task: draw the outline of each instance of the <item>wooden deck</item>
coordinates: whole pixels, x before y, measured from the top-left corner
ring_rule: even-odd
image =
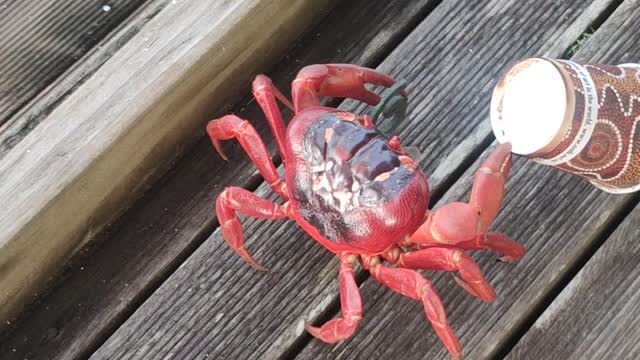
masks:
[[[271,199],[275,198],[236,143],[225,143],[231,163],[222,162],[204,136],[139,201],[77,256],[61,277],[18,320],[7,325],[0,335],[0,358],[19,359],[290,359],[445,359],[448,355],[427,322],[420,304],[386,289],[361,270],[358,275],[365,315],[352,339],[332,346],[316,341],[303,330],[304,319],[319,324],[339,314],[336,259],[291,221],[243,220],[249,250],[272,271],[259,274],[240,260],[223,241],[213,211],[213,198],[227,185],[243,186]],[[397,129],[404,145],[417,147],[422,154],[416,159],[429,177],[434,206],[468,197],[474,171],[494,145],[488,118],[490,94],[499,74],[516,59],[541,55],[587,62],[616,63],[640,62],[640,0],[528,0],[462,1],[410,0],[393,2],[360,0],[340,3],[321,23],[307,33],[272,70],[264,69],[285,90],[297,70],[308,63],[349,62],[377,68],[409,82],[409,115]],[[527,255],[515,264],[497,263],[495,253],[479,252],[473,254],[498,294],[494,303],[484,303],[468,295],[444,272],[425,272],[438,289],[468,359],[640,359],[640,295],[639,194],[610,195],[575,177],[516,157],[501,213],[493,227],[526,245]],[[276,155],[274,141],[256,104],[248,97],[235,106],[234,112],[251,120]],[[348,111],[363,111],[366,107],[351,101],[331,103]]]

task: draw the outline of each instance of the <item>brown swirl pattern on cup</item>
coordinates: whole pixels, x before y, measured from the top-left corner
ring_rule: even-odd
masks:
[[[615,124],[607,120],[597,122],[589,144],[573,159],[563,166],[568,170],[576,170],[584,172],[590,172],[601,171],[609,168],[619,162],[622,149],[622,140],[620,132]]]
[[[640,75],[638,69],[609,65],[590,65],[585,66],[595,84],[598,95],[598,120],[590,140],[583,150],[572,160],[558,166],[564,170],[579,174],[590,179],[595,183],[611,188],[630,188],[640,184],[640,136],[637,130],[637,125],[640,120]]]

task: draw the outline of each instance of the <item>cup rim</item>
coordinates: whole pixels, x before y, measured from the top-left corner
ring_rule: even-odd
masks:
[[[532,63],[546,62],[552,64],[559,74],[563,82],[566,102],[565,113],[555,134],[548,143],[530,152],[513,152],[521,155],[533,158],[542,158],[556,148],[564,139],[571,125],[575,109],[575,94],[572,87],[575,86],[568,73],[562,70],[562,65],[555,60],[544,57],[535,57],[531,58],[521,59],[510,64],[505,72],[501,76],[495,86],[492,95],[490,107],[490,119],[494,134],[497,140],[502,143],[508,140],[498,132],[503,128],[501,121],[502,104],[508,84],[514,76]]]

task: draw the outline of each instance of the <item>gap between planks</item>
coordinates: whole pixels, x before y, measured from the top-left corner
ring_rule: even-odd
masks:
[[[296,34],[309,26],[313,17],[326,13],[333,6],[334,0],[300,0],[296,1],[236,0],[224,2],[183,0],[170,3],[83,84],[50,113],[46,120],[0,160],[0,197],[6,205],[0,212],[0,317],[2,328],[39,292],[50,277],[68,258],[138,197],[150,182],[166,169],[167,163],[189,143],[214,107],[220,106],[237,94],[239,85],[250,81],[249,74],[268,63],[286,46],[292,42]]]
[[[526,334],[507,355],[508,360],[552,357],[558,359],[574,360],[585,359],[622,359],[634,360],[640,358],[640,329],[637,325],[637,320],[640,315],[640,268],[637,261],[640,256],[640,243],[636,240],[639,236],[640,207],[636,206],[604,244],[577,274],[535,322]]]
[[[615,233],[619,233],[619,227],[626,222],[629,215],[633,212],[637,212],[637,205],[640,201],[640,192],[620,196],[624,198],[619,207],[603,227],[601,233],[597,234],[592,244],[576,260],[574,266],[568,269],[566,273],[558,280],[557,285],[551,288],[549,292],[523,322],[522,325],[504,345],[496,351],[496,358],[506,358],[532,327],[558,298],[565,288],[571,284],[575,278]],[[589,39],[577,49],[573,58],[587,62],[593,61],[590,57],[595,58],[595,61],[611,63],[611,59],[598,59],[593,54],[599,52],[593,49],[598,45],[589,45],[601,41],[606,44],[607,33],[612,32],[613,27],[622,25],[608,24],[608,29],[603,29],[604,35],[596,33],[610,18],[614,22],[626,22],[623,20],[634,18],[633,14],[640,15],[639,11],[633,12],[633,5],[637,5],[638,1],[629,1],[619,0],[611,3],[599,18],[586,30],[591,34]],[[640,51],[632,55],[624,54],[629,57],[640,58]],[[596,37],[593,42],[590,38]],[[629,12],[627,16],[623,14]]]
[[[166,180],[149,193],[123,220],[129,229],[109,229],[99,241],[106,242],[94,249],[104,261],[93,261],[91,255],[80,256],[74,263],[75,275],[52,291],[53,302],[49,303],[46,296],[34,311],[19,322],[10,341],[3,341],[7,351],[17,347],[18,356],[30,358],[39,353],[57,354],[61,357],[85,357],[101,343],[193,251],[216,226],[212,219],[211,190],[218,192],[213,184],[231,180],[249,184],[260,181],[252,166],[245,160],[237,160],[232,163],[222,163],[213,151],[208,140],[203,139],[187,158],[166,176]],[[287,61],[276,72],[275,81],[285,90],[301,64],[320,62],[353,62],[375,65],[425,17],[438,2],[424,0],[377,5],[364,1],[341,5],[345,18],[329,18],[303,40],[303,44],[288,52]],[[254,119],[260,114],[254,103],[246,113],[240,108],[241,115]],[[178,236],[162,242],[174,233],[174,229],[180,229],[179,235],[188,234],[192,239],[184,241]],[[93,300],[75,296],[78,289],[85,289],[84,295],[89,295],[90,287]],[[256,121],[256,126],[263,135],[268,131],[265,122]],[[181,209],[190,209],[191,214],[179,215],[174,212],[177,203]],[[242,159],[242,152],[235,147],[231,153],[232,159]],[[211,176],[211,162],[219,167],[219,175]],[[129,262],[113,264],[114,260],[128,257]],[[383,9],[367,14],[366,9],[371,7]],[[186,189],[193,189],[194,195],[183,196]],[[265,136],[274,151],[273,138]],[[42,328],[49,329],[40,340]],[[131,275],[118,267],[130,268]],[[349,38],[354,39],[351,46]]]
[[[555,287],[551,289],[539,305],[523,322],[522,327],[516,330],[513,336],[507,339],[503,347],[496,349],[496,358],[503,358],[513,347],[560,292],[571,280],[580,269],[593,255],[609,236],[633,209],[640,198],[640,194],[626,202],[602,229],[603,233],[596,236],[592,247],[579,258],[574,267],[568,270]],[[460,166],[460,167],[452,172],[450,178],[432,193],[429,208],[437,206],[444,195],[463,175],[468,168],[473,169],[474,162],[479,158],[488,154],[489,148],[493,147],[495,138],[493,134],[489,134]],[[581,44],[577,42],[586,33],[592,34],[597,31],[625,0],[617,0],[611,2],[576,39],[558,58],[565,58],[570,51],[577,53],[589,40]],[[314,325],[318,326],[340,315],[340,300],[337,296],[327,309],[327,311],[315,318]],[[285,359],[293,359],[314,338],[306,332],[301,338],[289,348],[281,358]],[[356,274],[356,281],[359,287],[371,277],[369,272],[361,271]]]
[[[525,204],[532,199],[510,192],[514,183],[530,187],[537,182],[549,181],[548,186],[541,188],[555,196],[565,200],[550,199],[536,201],[539,205],[557,206],[567,212],[587,213],[582,217],[578,215],[564,221],[576,222],[575,227],[588,230],[583,232],[578,231],[574,233],[562,231],[569,236],[556,238],[555,240],[569,242],[575,234],[586,237],[575,244],[575,249],[571,249],[571,244],[565,245],[567,254],[564,258],[559,254],[557,259],[545,259],[555,264],[551,268],[562,275],[539,282],[545,285],[553,298],[555,290],[565,282],[567,276],[571,277],[601,244],[638,201],[638,194],[621,197],[604,193],[576,177],[571,177],[558,171],[530,164],[522,164],[522,159],[515,163],[513,175],[519,179],[512,179],[507,187],[507,197],[504,209],[512,209],[517,212],[527,212],[531,210],[527,205],[514,204],[514,197]],[[472,326],[470,331],[477,332],[472,339],[474,345],[482,344],[484,350],[471,349],[471,358],[500,358],[509,347],[509,342],[517,339],[519,331],[527,328],[530,317],[537,317],[536,313],[540,307],[544,307],[545,296],[529,294],[534,301],[534,309],[524,311],[525,316],[517,321],[501,325],[495,319],[500,316],[483,316],[480,312],[503,312],[505,306],[503,297],[513,296],[513,292],[505,294],[498,291],[499,298],[494,306],[474,305],[475,311],[465,311],[465,316],[474,316],[472,324],[488,322],[488,330],[479,325]],[[640,54],[637,50],[625,45],[635,43],[624,37],[638,32],[634,29],[619,30],[617,22],[624,20],[630,21],[634,16],[629,13],[636,1],[627,1],[624,7],[617,11],[606,24],[576,57],[577,61],[614,63],[633,62]],[[429,341],[429,347],[422,338],[415,343],[408,344],[417,337],[410,332],[422,330],[420,324],[396,321],[395,325],[387,323],[387,326],[393,327],[400,323],[404,324],[390,341],[379,336],[367,338],[356,346],[335,346],[331,352],[322,344],[315,341],[313,345],[316,349],[303,353],[301,358],[327,358],[330,353],[335,358],[343,358],[345,354],[363,357],[372,356],[371,352],[364,352],[367,346],[385,350],[375,356],[389,355],[388,349],[398,349],[437,348],[422,356],[446,357],[437,341]],[[372,310],[375,314],[370,323],[381,324],[389,320],[389,316],[382,317],[377,315],[393,312],[393,305],[400,302],[386,295],[378,301],[383,304]],[[512,215],[502,214],[494,228],[501,230],[505,227],[514,231],[514,224],[525,220]],[[455,200],[468,194],[469,180],[463,178],[446,197],[451,200]],[[495,279],[495,265],[490,265],[493,254],[483,254],[481,264],[490,267],[487,272]],[[579,203],[582,195],[584,202],[594,204],[593,208],[580,210],[579,206],[573,208],[567,203]],[[544,237],[553,237],[553,231],[538,231],[538,241],[545,243]],[[523,281],[522,276],[516,276],[512,281],[536,287],[536,282]],[[545,260],[536,259],[536,249],[528,255],[534,259],[529,261],[525,255],[524,262]],[[563,187],[553,183],[554,178],[565,179]],[[536,194],[535,190],[515,189],[519,193]],[[444,301],[449,308],[459,309],[461,305]],[[573,188],[569,194],[562,194],[558,188]],[[557,226],[553,221],[544,221],[543,229],[552,225]],[[618,5],[614,3],[607,8],[609,15]],[[505,340],[496,340],[496,331],[502,331],[501,336]],[[561,212],[555,215],[542,211],[543,215],[561,216],[566,215]],[[521,348],[521,354],[526,358],[536,358],[526,356],[526,350]],[[372,287],[369,283],[366,292],[371,296]],[[534,272],[534,276],[545,278],[544,274]],[[524,172],[533,179],[522,178]],[[524,264],[514,265],[522,271]],[[453,319],[459,323],[460,314]],[[472,176],[472,171],[467,171],[467,177]],[[366,331],[373,332],[371,327],[367,327]],[[395,309],[396,313],[406,309]],[[592,221],[591,225],[581,224]],[[531,337],[530,344],[536,341]],[[410,311],[419,311],[412,307]],[[519,271],[515,269],[508,274]],[[535,213],[528,216],[539,216]],[[511,316],[517,316],[511,311]],[[444,296],[450,298],[449,293]],[[508,215],[511,219],[505,220]]]
[[[93,356],[99,357],[118,353],[122,356],[126,350],[121,342],[113,339],[116,338],[124,340],[133,335],[132,330],[133,332],[137,325],[141,325],[140,331],[135,333],[137,337],[152,336],[149,334],[158,334],[159,337],[155,338],[160,343],[154,350],[148,349],[144,350],[139,348],[134,347],[128,348],[132,351],[126,356],[136,356],[136,352],[138,350],[137,356],[141,356],[141,352],[149,351],[145,354],[161,355],[157,351],[164,352],[169,351],[173,354],[178,353],[183,354],[188,350],[184,347],[188,344],[191,346],[194,342],[208,344],[212,346],[223,346],[220,339],[213,341],[209,338],[202,339],[201,337],[214,336],[220,335],[220,325],[215,323],[224,319],[233,321],[228,323],[228,329],[235,329],[245,335],[247,335],[246,331],[250,331],[251,326],[267,327],[269,334],[265,334],[258,332],[250,336],[271,336],[273,331],[278,329],[278,326],[282,326],[281,322],[287,321],[287,317],[291,316],[290,313],[282,313],[280,309],[278,314],[273,314],[277,320],[278,324],[260,322],[260,324],[255,324],[255,317],[260,317],[260,321],[268,321],[263,318],[273,316],[270,314],[266,314],[259,311],[259,309],[254,307],[259,303],[261,307],[264,306],[255,297],[262,291],[266,291],[263,284],[256,282],[256,276],[265,281],[271,280],[265,278],[259,274],[256,274],[252,277],[240,267],[236,260],[226,259],[225,270],[231,272],[236,271],[240,271],[237,276],[237,287],[246,288],[248,292],[242,298],[242,293],[232,292],[227,293],[229,299],[233,302],[237,300],[242,302],[244,298],[247,298],[244,309],[245,313],[241,314],[247,319],[247,327],[243,330],[234,327],[238,326],[238,319],[226,317],[222,314],[222,318],[218,319],[212,318],[207,326],[200,328],[201,332],[192,327],[198,324],[198,317],[205,316],[206,312],[213,305],[205,300],[209,293],[215,293],[217,283],[228,280],[225,276],[224,280],[218,277],[219,265],[213,262],[207,260],[207,256],[213,256],[219,247],[211,248],[212,244],[220,241],[216,235],[215,239],[211,239],[204,244],[184,265],[154,294],[150,300],[139,309],[125,325],[118,330],[112,339],[100,350]],[[555,6],[554,10],[559,10],[555,13],[549,14],[557,17],[553,19],[558,21],[558,17],[563,16],[572,19],[569,26],[564,27],[560,30],[555,27],[548,29],[543,27],[542,30],[552,33],[545,33],[541,40],[539,36],[525,46],[522,44],[518,44],[522,47],[515,47],[506,45],[498,49],[491,49],[486,51],[494,51],[488,54],[480,45],[478,52],[474,53],[473,59],[465,59],[465,65],[470,66],[474,71],[469,73],[471,82],[475,85],[478,79],[474,79],[474,75],[481,74],[487,78],[497,75],[497,68],[484,68],[476,69],[472,68],[473,60],[481,59],[480,55],[475,55],[479,53],[493,61],[506,61],[509,59],[501,59],[505,54],[500,51],[514,51],[508,54],[515,57],[521,56],[528,51],[533,51],[529,48],[535,46],[537,52],[548,50],[558,54],[568,46],[575,39],[574,35],[584,29],[600,11],[605,2],[595,2],[590,6],[579,4],[569,4],[565,6],[575,6],[579,8],[583,6],[575,15],[573,11],[569,11],[565,8],[558,9],[558,6],[564,6],[565,4]],[[469,105],[475,105],[474,109],[477,112],[481,105],[477,105],[478,101],[472,96],[470,97],[454,100],[461,101],[460,106],[467,105],[463,113],[466,118],[471,124],[465,133],[464,140],[459,144],[457,148],[460,152],[454,155],[468,154],[467,148],[475,148],[478,143],[482,143],[489,132],[488,128],[476,125],[479,117],[475,113],[471,114],[467,110]],[[426,141],[427,139],[418,137],[418,138],[411,138],[411,142],[420,142],[421,145],[432,147],[434,151],[426,153],[430,156],[441,161],[452,160],[453,164],[458,164],[466,157],[457,158],[451,155],[451,147],[436,147],[436,145],[442,145],[442,143],[437,141]],[[276,231],[273,237],[285,242],[285,247],[292,244],[290,239],[282,239],[285,235],[292,236],[294,233],[296,237],[295,242],[298,251],[306,257],[310,256],[307,244],[300,244],[303,240],[299,238],[299,235],[304,235],[297,232],[292,232],[288,229],[289,225],[283,229],[278,228],[271,225],[265,225],[267,229]],[[331,276],[325,272],[332,272],[336,266],[326,266],[322,272],[322,281],[318,281],[315,285],[322,288],[320,291],[324,294],[330,292],[331,296],[320,296],[321,299],[319,307],[326,303],[326,298],[335,299],[335,286],[326,282],[326,276]],[[181,294],[185,296],[173,293],[181,291],[175,288],[169,291],[174,285],[185,284],[198,280],[202,282],[205,290],[205,294],[192,293],[191,295]],[[181,332],[188,331],[191,338],[185,338],[183,332],[180,338],[173,339],[160,335],[171,329],[167,327],[170,322],[175,328],[177,323],[181,323],[184,321],[192,322],[189,327],[179,326]],[[158,305],[165,304],[172,301],[187,302],[189,298],[193,298],[193,303],[187,304],[184,307],[176,308],[176,313],[172,313],[172,311],[164,308],[162,310],[158,309],[148,309],[152,312],[147,312],[147,305],[151,302]],[[263,254],[268,257],[272,252],[277,253],[269,257],[272,261],[281,256],[286,255],[291,253],[291,251],[279,252],[279,248],[274,248],[267,250],[262,246],[250,248],[256,250],[258,255]],[[428,78],[429,74],[437,74],[441,71],[431,72],[422,68],[408,70],[395,64],[394,70],[398,73],[403,74],[407,73],[402,71],[415,71],[415,73],[426,74],[427,78],[422,77],[421,81],[425,83],[437,84],[437,82],[430,82]],[[231,339],[227,338],[224,342],[226,348],[218,351],[237,352],[233,354],[246,351],[243,347],[249,344],[238,344],[231,346],[232,342],[241,341],[241,339]],[[310,298],[318,299],[317,294],[309,294],[307,287],[295,288],[296,301],[304,300],[307,304]],[[187,272],[192,263],[197,263],[202,267],[208,267],[213,273],[207,276],[197,267],[195,272],[191,278]],[[451,94],[454,99],[460,93],[451,91],[450,85],[457,83],[448,77],[448,81],[444,87],[444,93]],[[300,273],[299,281],[304,283],[309,280],[304,272],[306,268],[288,269]],[[246,233],[260,229],[264,230],[265,227],[260,226],[256,228],[255,222],[251,221],[246,221],[247,229]],[[423,109],[415,113],[421,115],[430,114],[435,117],[440,116],[443,111],[428,112],[422,113]],[[435,169],[437,174],[439,162],[435,161],[426,163],[428,168]],[[413,127],[426,126],[418,119],[410,119]],[[513,34],[502,34],[500,41],[507,41],[512,40],[508,37],[513,35]],[[432,94],[429,89],[421,88],[424,93],[420,93],[427,98]],[[517,30],[527,31],[532,28],[527,25],[520,25]],[[484,96],[489,91],[491,86],[481,83],[480,87],[484,86]],[[269,350],[265,348],[269,344],[259,344],[260,350],[263,353]],[[400,62],[404,60],[408,62],[416,58],[405,55]],[[296,337],[301,333],[300,329],[290,329]],[[443,56],[443,52],[439,52],[434,49],[433,57]],[[461,109],[457,107],[450,116],[455,117]],[[430,99],[420,99],[424,101],[420,104],[424,106],[425,102],[431,105]],[[459,21],[464,22],[464,17],[454,17],[454,21]],[[438,179],[446,179],[448,176],[442,176],[446,171],[440,170],[441,177]],[[473,14],[473,10],[481,10],[479,9],[467,9],[466,14]],[[438,43],[439,40],[429,39],[421,39],[426,42],[431,41]],[[464,33],[472,32],[478,29],[473,29],[474,24],[470,24],[471,29]],[[277,267],[281,270],[286,264],[277,263]],[[439,152],[446,152],[447,156],[438,157]],[[307,312],[315,312],[319,310],[317,307],[312,310],[307,308]],[[442,3],[433,14],[438,13],[441,7],[446,5]],[[434,101],[436,109],[443,104]],[[290,277],[280,279],[285,282],[291,281]],[[430,19],[433,15],[427,18],[426,23],[437,20]],[[544,18],[540,16],[534,16],[535,21]],[[278,345],[273,347],[280,347],[282,339],[278,339]],[[436,37],[442,33],[435,32],[431,32]],[[423,158],[420,162],[425,163],[429,159]],[[145,318],[148,315],[150,318],[141,322],[141,318]],[[426,132],[435,138],[434,132]],[[185,319],[181,319],[182,314],[189,317]],[[289,288],[286,290],[280,290],[290,292],[294,290]],[[492,74],[485,74],[482,70],[490,72]],[[461,134],[452,135],[452,137],[461,136]],[[230,355],[230,353],[218,353],[218,355],[223,354]],[[286,298],[281,301],[290,302]],[[215,316],[209,312],[207,316]],[[154,344],[148,343],[149,346],[156,344],[154,340]],[[255,240],[254,235],[250,239]],[[317,253],[316,249],[314,249],[313,253]],[[269,261],[263,261],[269,265]],[[512,11],[516,10],[514,5]],[[507,64],[500,62],[503,66]],[[528,17],[521,17],[527,20]],[[470,130],[477,130],[475,133]],[[442,70],[446,74],[446,69]],[[451,122],[446,122],[446,124],[451,124]],[[554,24],[554,26],[563,26],[559,25]],[[271,283],[272,288],[275,284]],[[279,314],[284,317],[278,317]],[[110,350],[115,352],[111,354]],[[495,63],[491,64],[496,67]],[[255,337],[251,338],[256,341]],[[436,23],[434,26],[440,25]],[[260,240],[266,241],[264,238]],[[169,285],[170,281],[173,285]],[[264,294],[260,297],[264,298]],[[455,73],[452,76],[459,74]],[[454,167],[449,165],[449,168]],[[276,307],[276,304],[271,305]],[[201,349],[196,351],[203,351]],[[234,313],[239,315],[240,313]],[[428,139],[433,140],[434,138]],[[402,65],[407,66],[407,64]],[[308,262],[303,263],[308,264]]]
[[[110,7],[107,12],[94,2],[79,0],[73,0],[62,2],[35,0],[27,3],[3,2],[0,6],[0,32],[4,35],[0,42],[0,47],[5,55],[0,61],[0,151],[0,157],[38,123],[43,116],[29,109],[34,105],[33,98],[48,97],[49,92],[59,92],[59,84],[71,82],[66,79],[72,67],[84,67],[85,55],[94,52],[102,52],[101,41],[108,34],[122,26],[127,26],[127,19],[134,14],[157,5],[145,0],[115,0],[109,2]]]

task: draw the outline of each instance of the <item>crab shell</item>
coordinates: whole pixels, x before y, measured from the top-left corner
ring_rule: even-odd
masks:
[[[291,121],[287,129],[286,178],[291,205],[297,222],[319,242],[334,253],[346,251],[368,254],[380,253],[415,232],[424,220],[429,200],[429,192],[426,176],[411,158],[398,146],[390,145],[388,138],[373,127],[367,127],[358,122],[355,114],[322,107],[314,107],[298,113]]]

